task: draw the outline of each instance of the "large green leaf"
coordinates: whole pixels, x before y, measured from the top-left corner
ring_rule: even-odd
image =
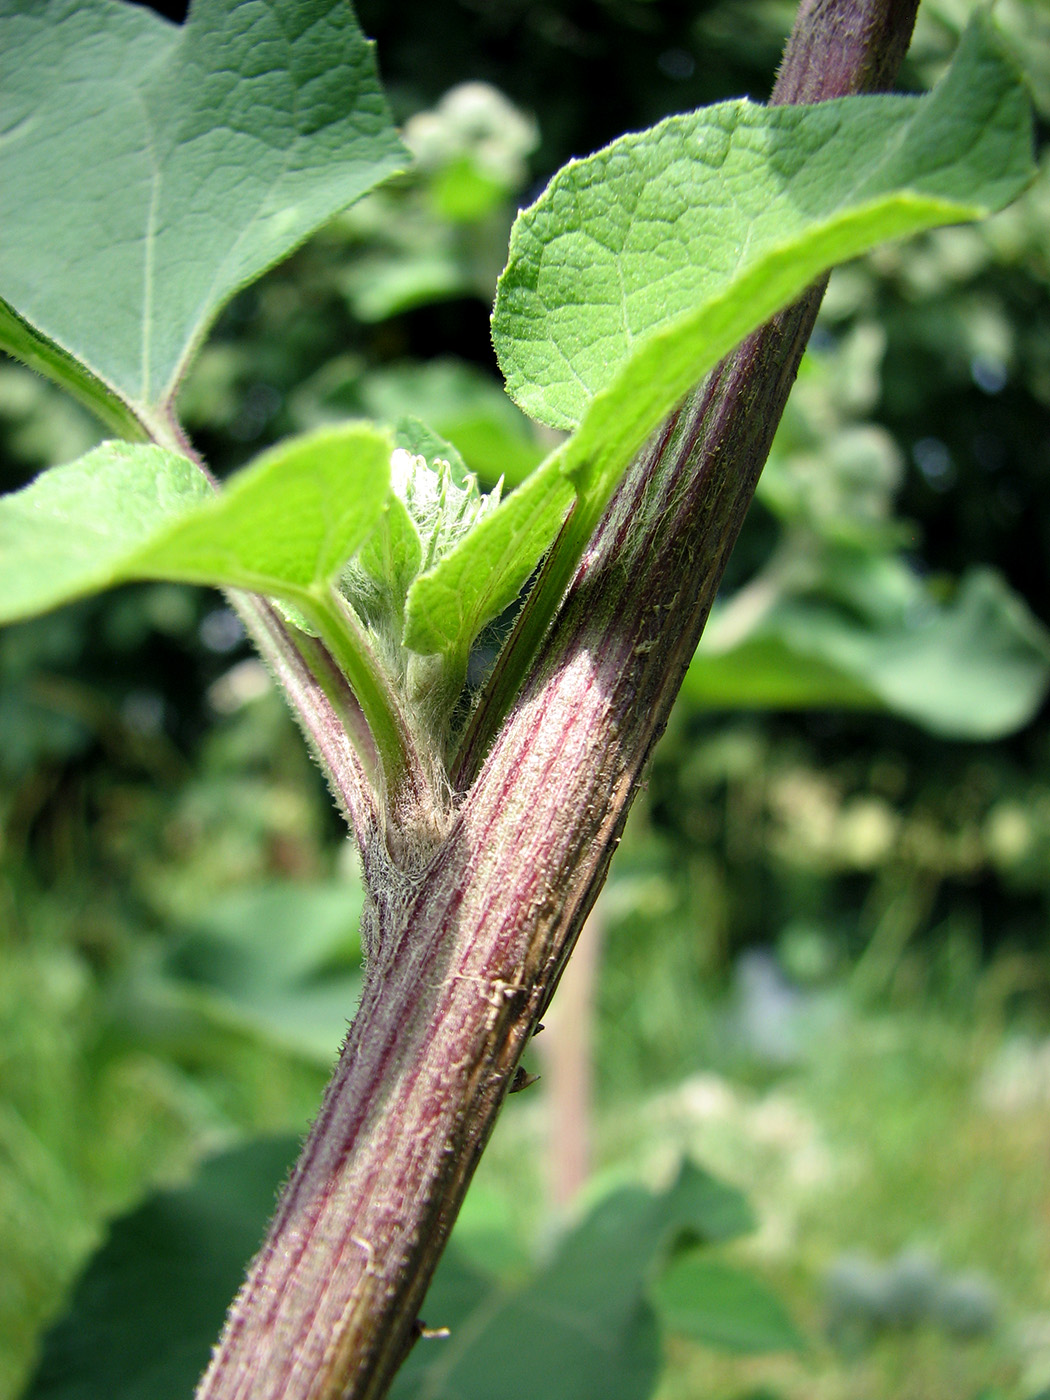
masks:
[[[523,1286],[510,1289],[471,1262],[453,1244],[444,1254],[421,1314],[430,1327],[450,1327],[450,1338],[418,1342],[392,1387],[391,1396],[433,1400],[535,1400],[646,1400],[659,1371],[660,1354],[655,1317],[646,1296],[651,1274],[666,1265],[670,1248],[684,1241],[717,1242],[750,1230],[754,1220],[740,1193],[689,1164],[662,1195],[627,1187],[604,1198],[563,1240],[554,1257]],[[68,1313],[45,1338],[41,1363],[25,1400],[185,1400],[202,1369],[248,1258],[260,1242],[293,1147],[285,1140],[253,1144],[208,1161],[190,1187],[158,1194],[115,1225],[77,1284]]]
[[[653,1286],[653,1299],[662,1324],[669,1331],[726,1351],[748,1354],[803,1350],[805,1342],[779,1298],[751,1274],[695,1251],[675,1260]]]
[[[1033,175],[1030,114],[1024,89],[985,17],[977,16],[946,78],[927,98],[851,98],[814,107],[765,109],[740,101],[673,118],[561,170],[535,205],[518,216],[493,315],[493,337],[510,392],[528,413],[573,435],[485,524],[486,538],[471,536],[412,588],[405,642],[420,651],[464,649],[478,628],[503,607],[555,537],[567,505],[555,476],[568,476],[582,500],[545,600],[553,606],[621,472],[644,441],[689,389],[748,333],[798,295],[826,269],[883,241],[937,225],[982,217],[1013,199]]]
[[[294,248],[325,220],[405,163],[380,90],[371,51],[346,0],[195,0],[184,27],[173,26],[147,9],[113,0],[0,0],[0,186],[8,192],[0,222],[0,342],[66,383],[113,422],[113,393],[149,422],[170,399],[191,353],[228,297]]]
[[[391,446],[389,436],[365,424],[353,424],[288,440],[255,461],[218,494],[212,493],[196,468],[187,459],[153,446],[107,443],[73,463],[50,470],[21,491],[0,498],[0,623],[35,614],[87,593],[127,580],[151,578],[240,587],[297,600],[334,576],[376,523],[387,495]]]
[[[664,1262],[666,1251],[681,1238],[712,1242],[743,1233],[754,1225],[749,1209],[739,1193],[688,1164],[675,1184],[661,1196],[629,1187],[608,1196],[564,1238],[552,1260],[523,1287],[505,1290],[466,1263],[454,1250],[446,1252],[424,1304],[423,1315],[431,1327],[449,1326],[451,1336],[443,1342],[418,1343],[390,1391],[395,1400],[424,1396],[429,1400],[534,1400],[647,1400],[659,1372],[660,1354],[655,1317],[646,1297],[649,1275]]]
[[[191,1186],[160,1193],[112,1225],[109,1236],[77,1284],[67,1313],[45,1337],[40,1364],[23,1400],[187,1400],[204,1369],[227,1307],[242,1279],[246,1263],[258,1247],[275,1204],[276,1193],[296,1153],[296,1142],[284,1138],[251,1144],[207,1162]]]
[[[930,605],[917,617],[905,616],[879,626],[863,622],[827,601],[784,599],[723,645],[717,611],[687,674],[682,691],[683,702],[715,708],[845,708],[884,711],[902,716],[944,737],[973,740],[997,739],[1028,722],[1041,704],[1050,682],[1050,636],[997,574],[976,568],[965,575],[956,597],[945,607]]]
[[[716,357],[802,289],[819,271],[880,241],[935,224],[979,217],[1010,202],[1032,177],[1031,122],[1025,91],[985,17],[977,17],[944,81],[927,98],[854,97],[815,106],[764,108],[739,100],[668,119],[646,132],[624,136],[597,154],[562,168],[537,202],[517,218],[493,314],[493,334],[510,392],[527,412],[558,429],[583,425],[597,395],[640,384],[643,375],[623,373],[634,362],[666,382],[673,404],[692,362],[709,368],[713,343]],[[645,352],[653,333],[677,327]],[[665,363],[669,355],[684,362],[676,376]]]

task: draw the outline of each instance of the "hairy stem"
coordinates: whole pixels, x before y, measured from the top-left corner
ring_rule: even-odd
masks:
[[[327,780],[337,804],[362,852],[371,851],[383,822],[377,778],[381,760],[366,716],[346,677],[322,642],[294,627],[263,596],[232,589],[224,592],[230,607],[237,613],[279,686]],[[190,459],[213,488],[218,489],[218,481],[191,442],[171,404],[162,423],[150,434],[153,441]]]
[[[329,655],[346,678],[366,717],[377,759],[371,775],[391,817],[400,810],[405,812],[426,802],[430,796],[430,786],[415,739],[405,719],[401,700],[387,677],[358,618],[333,585],[320,596],[300,597],[296,603],[320,636]]]
[[[257,595],[232,591],[227,596],[281,688],[325,776],[339,808],[345,816],[360,850],[366,854],[373,846],[382,822],[373,775],[378,767],[378,758],[366,718],[346,679],[321,642],[287,623],[270,603]]]
[[[428,865],[416,880],[372,885],[384,930],[369,966],[363,1000],[306,1146],[199,1390],[201,1400],[380,1400],[416,1334],[417,1310],[523,1049],[604,878],[641,774],[679,688],[755,486],[819,304],[820,288],[754,335],[699,388],[650,441],[619,488],[576,572],[529,676]],[[814,0],[803,5],[774,96],[837,97],[890,78],[907,42],[917,0]]]

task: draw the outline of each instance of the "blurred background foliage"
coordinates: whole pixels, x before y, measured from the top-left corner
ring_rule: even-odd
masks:
[[[614,1215],[625,1181],[668,1191],[684,1153],[748,1193],[757,1229],[727,1244],[723,1269],[743,1267],[780,1330],[768,1347],[690,1325],[676,1287],[698,1300],[712,1278],[669,1263],[650,1299],[663,1323],[661,1398],[736,1400],[1035,1400],[1050,1393],[1050,947],[1050,638],[1050,159],[1050,15],[1043,0],[1001,0],[996,14],[1028,75],[1038,112],[1042,174],[1025,198],[985,227],[943,230],[838,271],[716,612],[639,801],[559,1017],[535,1052],[545,1083],[510,1102],[463,1214],[457,1258],[521,1291],[572,1248],[573,1192]],[[360,975],[356,868],[315,767],[234,618],[215,594],[156,585],[122,590],[0,634],[0,1398],[21,1392],[40,1339],[112,1215],[253,1135],[304,1130],[353,1007]],[[501,394],[486,321],[513,214],[564,160],[672,112],[742,93],[765,99],[795,6],[763,0],[450,0],[359,3],[417,168],[352,209],[228,308],[183,390],[182,411],[196,443],[223,474],[280,436],[339,416],[415,414],[453,441],[480,477],[518,482],[550,445]],[[0,363],[0,486],[8,490],[91,446],[100,433],[78,408],[16,365]],[[950,56],[972,0],[925,0],[902,88],[927,87]]]

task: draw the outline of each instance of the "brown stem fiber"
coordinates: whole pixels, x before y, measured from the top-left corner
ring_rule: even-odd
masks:
[[[380,1400],[414,1337],[418,1308],[522,1052],[604,878],[647,759],[667,720],[758,478],[817,310],[819,287],[744,343],[654,436],[626,476],[574,578],[529,679],[422,875],[372,886],[381,928],[362,1001],[316,1121],[199,1390],[199,1400]],[[918,0],[804,0],[772,100],[811,100],[889,84],[907,44]]]

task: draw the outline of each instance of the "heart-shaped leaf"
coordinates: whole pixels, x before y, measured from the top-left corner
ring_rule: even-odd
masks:
[[[0,343],[69,387],[121,431],[157,424],[195,348],[228,297],[293,249],[321,223],[405,163],[378,84],[371,46],[361,33],[347,0],[196,0],[182,28],[143,8],[113,0],[0,0],[0,185],[7,193],[0,222]]]
[[[686,1162],[677,1181],[661,1195],[628,1186],[608,1195],[561,1241],[555,1255],[522,1287],[508,1291],[469,1266],[453,1249],[445,1254],[426,1297],[423,1314],[430,1326],[449,1327],[451,1335],[443,1342],[414,1348],[390,1390],[395,1400],[424,1394],[434,1400],[525,1400],[542,1394],[548,1400],[643,1400],[651,1394],[661,1364],[656,1319],[647,1297],[650,1276],[665,1267],[669,1251],[684,1241],[724,1241],[754,1228],[753,1216],[739,1192]],[[521,1338],[543,1343],[522,1348]]]

